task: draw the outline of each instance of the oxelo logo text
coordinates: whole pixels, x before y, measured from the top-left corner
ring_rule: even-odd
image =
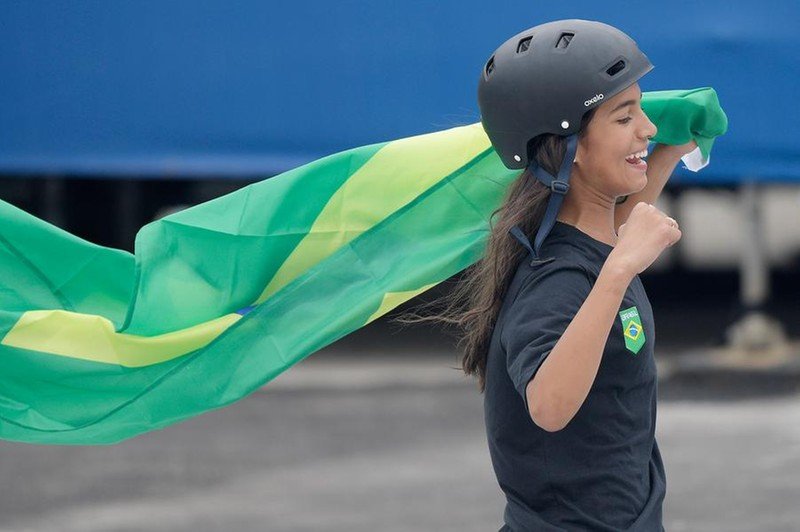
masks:
[[[596,95],[592,98],[585,101],[583,105],[588,106],[594,103],[603,99],[604,95],[602,93]]]

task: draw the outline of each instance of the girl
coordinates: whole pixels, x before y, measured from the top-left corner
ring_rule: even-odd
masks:
[[[486,428],[492,465],[507,501],[502,531],[662,531],[662,504],[666,488],[665,473],[655,435],[657,384],[653,351],[655,332],[651,307],[638,275],[682,236],[677,223],[652,205],[679,158],[695,146],[659,146],[658,181],[648,188],[646,150],[657,129],[641,109],[638,79],[654,67],[630,37],[613,27],[594,21],[563,20],[535,26],[512,37],[496,50],[481,72],[478,95],[484,129],[506,167],[525,169],[509,187],[501,207],[494,212],[486,252],[451,295],[451,306],[434,318],[459,325],[465,334],[458,343],[464,346],[463,371],[476,377],[484,398]],[[621,204],[632,194],[637,201]],[[468,301],[466,312],[457,302]]]

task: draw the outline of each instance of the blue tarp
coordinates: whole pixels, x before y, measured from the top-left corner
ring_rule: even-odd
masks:
[[[298,2],[148,1],[28,1],[0,3],[0,173],[191,177],[204,176],[265,177],[344,149],[433,131],[479,121],[476,97],[478,73],[491,52],[508,37],[535,24],[564,17],[600,20],[621,28],[635,39],[657,68],[640,81],[643,91],[714,86],[729,119],[729,130],[714,146],[711,164],[697,174],[680,169],[674,179],[713,182],[747,179],[800,180],[800,113],[795,102],[800,56],[800,3],[794,1],[678,1],[638,4],[621,1],[557,3],[512,1],[493,4],[469,0],[429,2]]]

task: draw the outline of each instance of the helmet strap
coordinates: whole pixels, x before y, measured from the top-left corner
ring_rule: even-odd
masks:
[[[577,149],[577,142],[578,134],[574,133],[566,137],[567,141],[567,148],[559,170],[557,179],[543,168],[532,158],[529,163],[529,167],[535,178],[551,189],[551,193],[546,210],[535,239],[535,244],[533,247],[517,225],[509,231],[529,252],[534,260],[539,259],[539,251],[542,244],[554,225],[559,210],[565,196],[569,189],[569,180],[572,166]]]
[[[551,189],[551,193],[546,210],[535,239],[534,250],[535,257],[539,258],[539,251],[542,244],[554,225],[563,200],[569,189],[569,181],[571,170],[577,149],[578,133],[567,136],[567,148],[556,178],[539,165],[532,159],[530,163],[531,170],[538,180]]]

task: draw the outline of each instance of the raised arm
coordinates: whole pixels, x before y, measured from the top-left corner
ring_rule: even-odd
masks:
[[[527,386],[526,393],[530,416],[538,426],[549,432],[561,430],[569,423],[585,400],[595,379],[609,334],[628,286],[635,274],[618,261],[608,258],[590,293],[534,377]]]
[[[520,356],[530,345],[534,346],[534,363],[526,366],[530,368],[538,368],[525,386],[525,398],[529,413],[534,423],[549,432],[563,429],[575,415],[585,400],[595,379],[609,334],[627,288],[633,277],[648,268],[666,247],[673,245],[682,235],[674,221],[652,205],[639,202],[631,212],[630,220],[622,227],[617,245],[606,260],[591,290],[542,362],[541,344],[543,335],[552,346],[554,325],[545,333],[535,332],[533,341],[521,350],[513,349],[508,354],[512,367],[526,367],[525,356]],[[555,296],[551,301],[539,302],[550,307],[552,313],[558,314],[559,301]],[[574,306],[574,297],[570,297],[570,306]]]

